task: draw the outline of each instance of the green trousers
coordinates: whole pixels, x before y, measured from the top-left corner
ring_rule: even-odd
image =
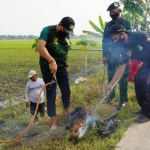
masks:
[[[109,54],[108,61],[108,84],[111,81],[115,73],[118,68],[119,64],[119,59],[120,55],[119,51],[118,54],[116,50],[115,52]],[[123,76],[120,80],[119,82],[120,94],[120,104],[121,104],[128,101],[127,90],[128,92],[128,81],[129,71],[128,67],[127,67]],[[115,91],[115,87],[110,95],[110,99],[112,99],[116,97]]]

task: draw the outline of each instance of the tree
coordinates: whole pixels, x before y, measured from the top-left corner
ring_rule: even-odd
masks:
[[[120,0],[120,1],[124,6],[123,14],[122,15],[123,17],[128,19],[130,21],[132,29],[134,30],[132,31],[140,31],[138,30],[144,31],[148,31],[150,28],[149,24],[150,22],[150,7],[149,9],[150,4],[150,0]]]
[[[82,33],[90,35],[96,37],[102,37],[104,32],[104,27],[105,29],[106,22],[104,22],[101,16],[98,16],[100,27],[99,27],[96,25],[90,20],[89,19],[89,23],[96,32],[99,32],[97,33],[90,31],[83,30]]]
[[[88,45],[91,47],[96,47],[96,45],[97,45],[95,41],[91,40],[82,39],[82,40],[76,42],[76,45],[81,45],[81,47],[82,45],[81,50],[86,50]]]

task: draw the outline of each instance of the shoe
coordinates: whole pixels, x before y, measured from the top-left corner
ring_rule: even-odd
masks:
[[[102,104],[106,104],[110,102],[112,99],[110,98],[107,99],[102,102]]]
[[[116,110],[120,110],[122,108],[126,107],[125,101],[124,103],[120,104],[116,106]]]
[[[142,123],[146,122],[150,120],[147,116],[143,115],[138,116],[135,120],[134,118],[134,122],[141,123]]]
[[[139,111],[135,111],[134,114],[138,114],[136,115],[142,114],[142,110],[137,110]]]

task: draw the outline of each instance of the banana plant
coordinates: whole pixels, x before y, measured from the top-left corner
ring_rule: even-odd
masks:
[[[104,33],[104,29],[107,22],[104,22],[101,16],[98,16],[100,27],[99,27],[96,25],[90,20],[89,19],[89,23],[91,26],[97,33],[90,31],[83,30],[82,33],[90,35],[96,37],[102,37]]]

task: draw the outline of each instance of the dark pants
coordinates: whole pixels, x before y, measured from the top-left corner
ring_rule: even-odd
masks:
[[[38,107],[37,114],[40,113],[41,118],[43,115],[44,117],[44,114],[45,102],[41,103],[40,103]],[[30,112],[33,116],[34,115],[36,108],[37,103],[34,103],[30,101]]]
[[[108,83],[112,80],[115,73],[119,66],[119,61],[118,63],[120,56],[120,52],[116,50],[117,51],[113,51],[112,49],[112,53],[111,51],[108,58]],[[120,94],[120,104],[121,104],[128,101],[127,91],[128,89],[128,82],[129,72],[129,68],[126,68],[124,75],[122,77],[119,82]],[[116,97],[115,92],[115,87],[110,95],[110,99],[112,99]]]
[[[68,75],[66,69],[66,68],[62,71],[60,71],[56,73],[57,82],[59,86],[61,92],[61,96],[64,108],[68,108],[70,104],[70,89]],[[46,87],[47,106],[48,115],[51,117],[52,116],[56,116],[56,106],[55,102],[56,98],[56,83],[53,84]],[[42,76],[45,83],[46,84],[52,81],[53,80],[54,80],[52,73],[51,73],[49,68],[47,68],[41,67]]]
[[[141,108],[143,114],[147,116],[150,116],[150,84],[147,83],[148,78],[149,74],[149,67],[147,66],[146,65],[144,62],[141,68],[135,76],[134,80],[135,86],[135,90],[136,96],[138,103]]]

